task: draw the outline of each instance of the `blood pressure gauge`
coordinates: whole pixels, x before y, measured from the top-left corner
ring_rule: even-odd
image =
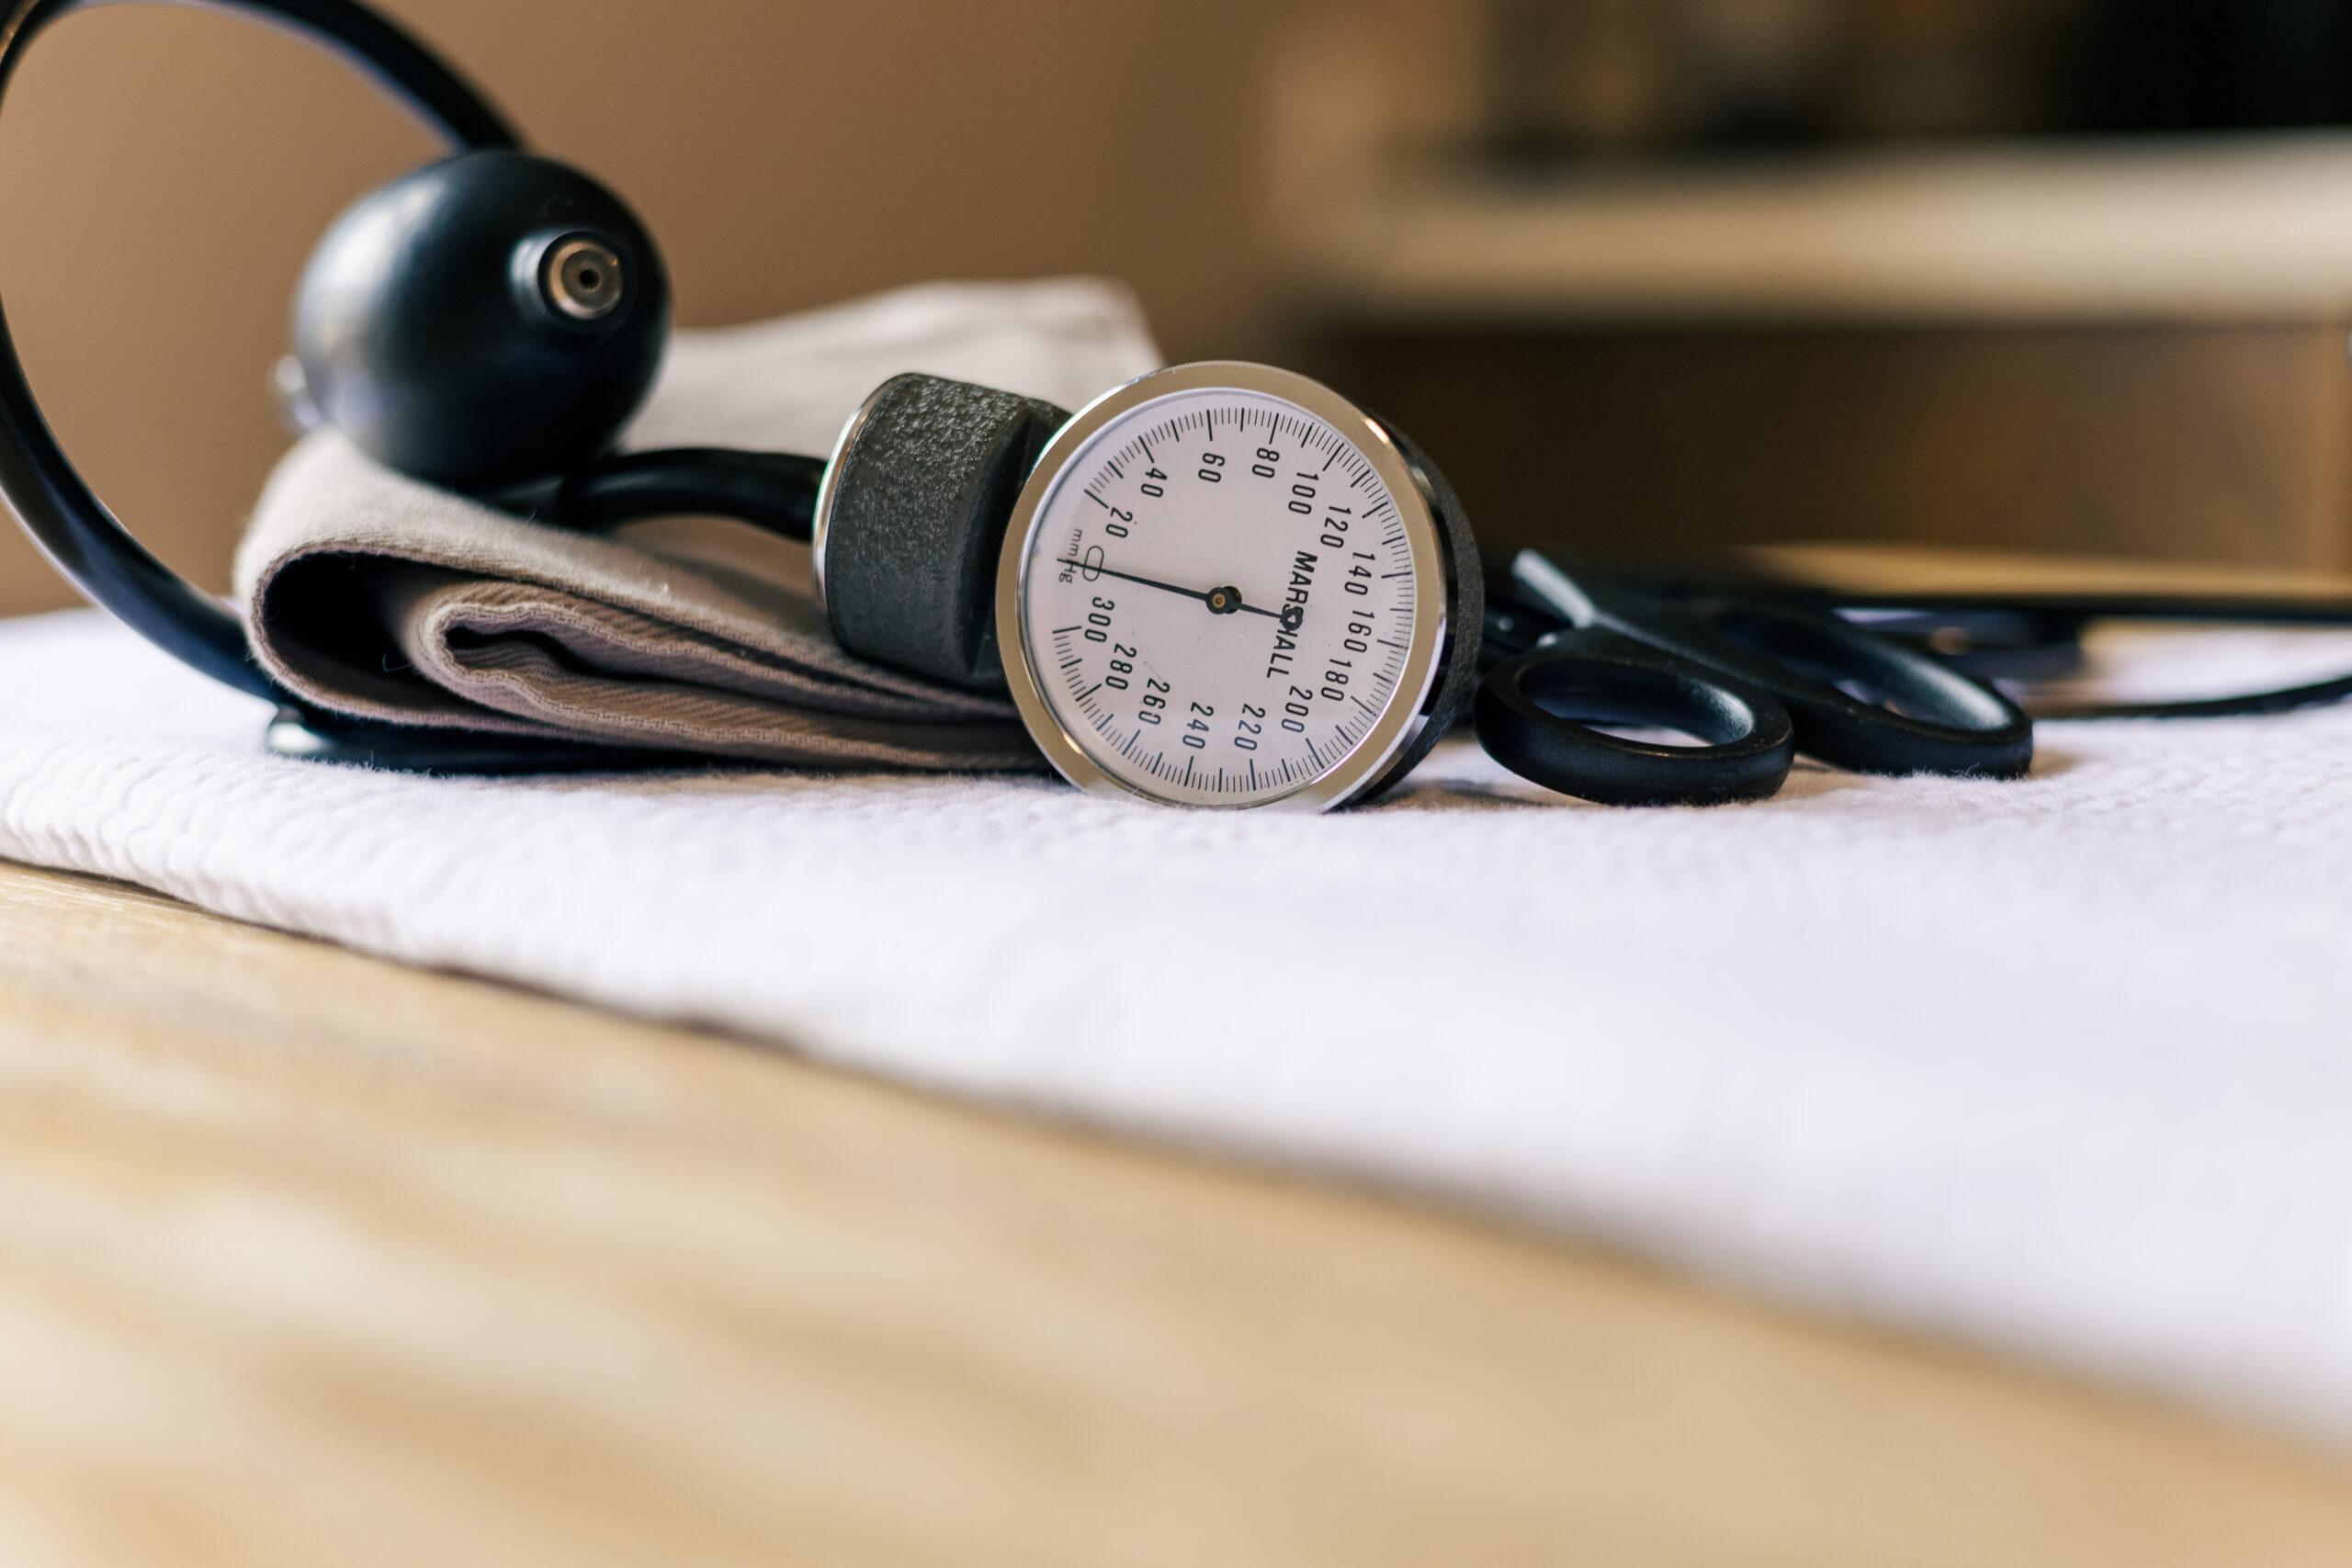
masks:
[[[1113,391],[1083,410],[1057,434],[1033,470],[1012,513],[997,578],[997,635],[1010,687],[1031,734],[1064,777],[1088,790],[1189,807],[1329,808],[1370,796],[1410,770],[1451,721],[1472,683],[1482,600],[1475,545],[1443,479],[1402,439],[1317,382],[1255,364],[1207,363],[1159,371]]]

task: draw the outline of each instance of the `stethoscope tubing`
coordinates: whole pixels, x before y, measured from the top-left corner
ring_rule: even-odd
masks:
[[[1913,635],[1944,618],[1956,626],[1985,614],[2042,622],[2064,629],[2050,638],[2050,646],[2077,646],[2083,626],[2098,620],[2125,620],[2181,625],[2352,627],[2352,600],[2319,596],[2265,596],[2238,593],[2195,594],[2101,593],[1992,595],[1849,595],[1806,591],[1799,601],[1820,611],[1900,615]],[[2021,705],[2035,720],[2201,719],[2274,716],[2352,699],[2352,672],[2288,686],[2209,698],[2125,702],[2078,701],[2059,697],[2030,697]]]
[[[1757,662],[1734,666],[1740,676],[1770,693],[1791,712],[1800,752],[1854,772],[1896,775],[1922,773],[2002,778],[2019,778],[2031,767],[2032,719],[2002,694],[1936,660],[1828,615],[1796,607],[1733,600],[1702,600],[1692,604],[1693,616],[1719,641],[1704,649],[1709,663],[1728,662],[1723,643]],[[1808,668],[1853,682],[1884,701],[1865,701]]]
[[[1934,659],[1811,608],[1733,598],[1673,601],[1571,574],[1538,550],[1521,550],[1510,564],[1510,578],[1521,595],[1578,629],[1606,633],[1646,648],[1695,682],[1724,689],[1751,706],[1759,696],[1783,709],[1793,730],[1795,750],[1853,771],[1890,774],[1930,773],[2007,778],[2024,774],[2032,756],[2032,721],[2002,694]],[[1520,666],[1507,680],[1521,696],[1544,692],[1527,682],[1533,666],[1584,648],[1555,633],[1503,669]],[[1694,787],[1703,789],[1713,761],[1703,748],[1662,749],[1656,767],[1671,768],[1678,750],[1694,771]],[[1522,722],[1567,724],[1583,716],[1567,710],[1546,714],[1538,700]],[[1498,694],[1505,708],[1515,708],[1519,699]],[[1686,731],[1720,740],[1685,724]]]
[[[1797,738],[1789,714],[1770,694],[1713,674],[1614,631],[1596,627],[1565,629],[1488,672],[1473,706],[1474,723],[1480,742],[1496,761],[1523,777],[1576,797],[1615,806],[1713,806],[1767,798],[1781,788],[1794,760]],[[1595,724],[1667,728],[1700,737],[1712,744],[1693,747],[1656,743],[1609,733]]]

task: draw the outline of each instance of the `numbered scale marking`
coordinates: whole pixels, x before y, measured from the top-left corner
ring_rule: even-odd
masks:
[[[1329,807],[1366,786],[1405,739],[1432,678],[1444,593],[1423,592],[1440,560],[1430,513],[1378,428],[1312,382],[1252,367],[1210,366],[1160,373],[1112,396],[1128,406],[1089,409],[1055,442],[1017,509],[1002,581],[1017,624],[1018,658],[1007,659],[1017,699],[1050,713],[1055,762],[1081,784],[1106,779],[1125,791],[1173,805],[1250,807],[1285,801]],[[1237,385],[1156,388],[1169,379],[1233,380],[1243,368],[1283,389]],[[1309,389],[1338,421],[1302,403]]]

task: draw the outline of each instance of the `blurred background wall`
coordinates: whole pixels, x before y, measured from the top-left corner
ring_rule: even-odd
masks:
[[[599,173],[641,209],[666,248],[684,324],[741,321],[922,279],[1102,273],[1133,283],[1171,356],[1282,356],[1379,400],[1436,446],[1498,539],[1549,527],[1564,486],[1603,536],[1679,547],[1750,530],[2130,549],[2306,564],[2352,563],[2352,404],[2339,347],[2352,308],[2352,227],[2289,234],[2301,274],[2246,279],[2209,256],[2188,308],[2098,274],[1995,320],[1976,305],[1849,310],[1822,217],[1788,195],[1842,160],[2064,138],[2161,135],[2335,125],[2352,117],[2352,0],[1220,0],[1155,8],[1077,0],[386,0],[507,108],[537,145]],[[431,152],[423,138],[338,67],[245,23],[143,5],[71,17],[34,50],[0,117],[0,298],[59,434],[108,502],[174,566],[219,589],[240,522],[284,442],[263,389],[301,260],[336,209]],[[1584,277],[1611,202],[1677,199],[1703,186],[1770,217],[1716,249],[1796,239],[1828,279],[1777,305],[1694,309]],[[2273,184],[2272,216],[2352,211],[2352,147],[2338,137]],[[12,529],[0,533],[0,613],[72,602]],[[2276,253],[2241,216],[2208,221],[2189,201],[2139,252],[2189,251],[2200,228],[2249,234],[2242,253]],[[1956,285],[1983,294],[2034,259],[2016,249]]]

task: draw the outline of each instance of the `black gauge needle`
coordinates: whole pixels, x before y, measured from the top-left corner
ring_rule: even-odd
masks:
[[[1061,560],[1057,563],[1087,572],[1090,581],[1096,576],[1106,575],[1202,602],[1213,614],[1227,615],[1243,611],[1279,619],[1278,613],[1243,603],[1238,588],[1225,586],[1204,591],[1191,590],[1077,560]]]

